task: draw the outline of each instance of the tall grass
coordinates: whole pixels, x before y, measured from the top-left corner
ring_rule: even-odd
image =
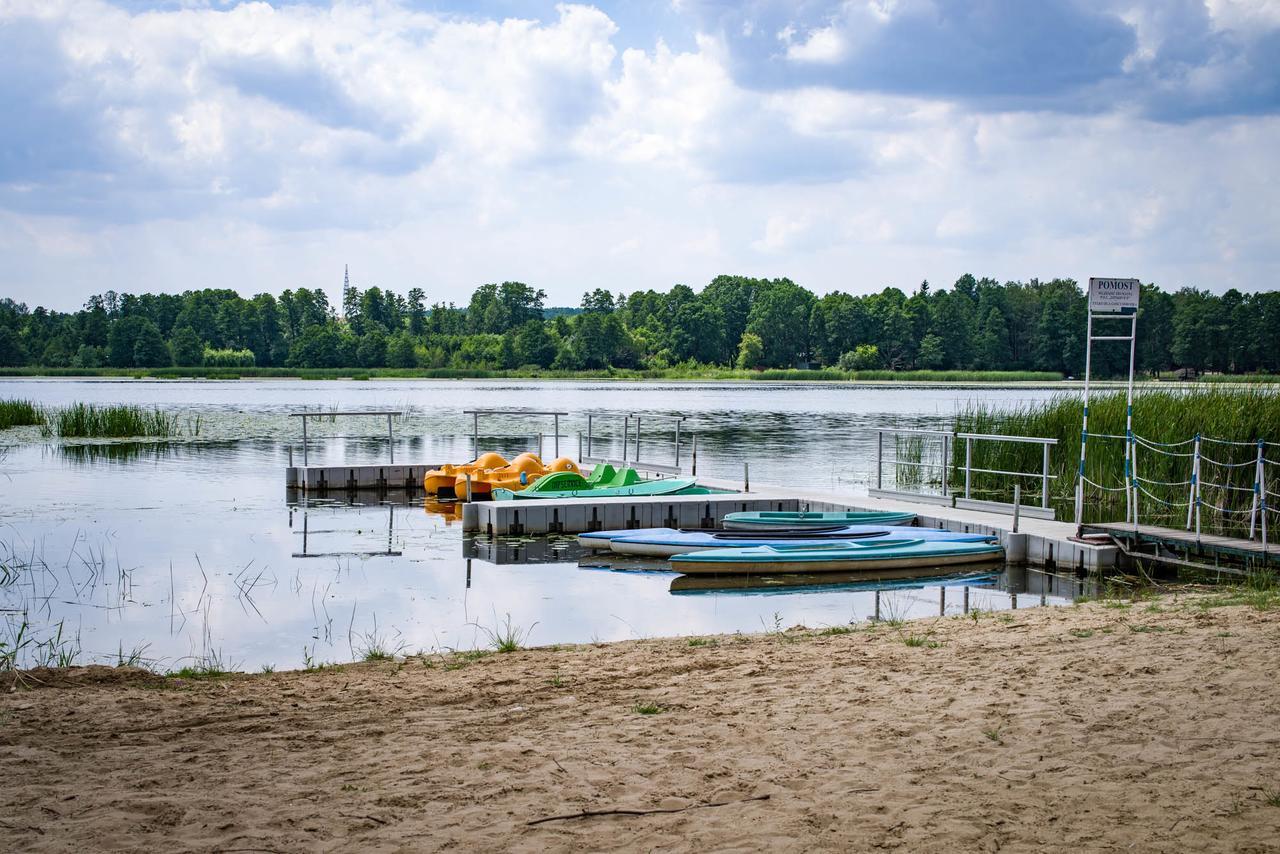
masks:
[[[32,401],[17,399],[5,399],[0,401],[0,429],[5,429],[22,426],[43,425],[45,421],[45,416],[41,407]]]
[[[1143,523],[1185,527],[1194,437],[1201,434],[1201,514],[1204,527],[1235,534],[1247,532],[1254,480],[1257,439],[1280,443],[1280,387],[1234,387],[1142,391],[1134,397],[1133,433],[1150,444],[1138,444],[1135,467],[1148,494],[1139,494],[1139,518]],[[1080,453],[1083,406],[1080,397],[1064,396],[1010,410],[975,402],[956,416],[955,431],[1043,437],[1058,439],[1050,454],[1050,501],[1060,518],[1074,518],[1074,491]],[[1124,486],[1124,439],[1102,438],[1125,434],[1125,397],[1121,392],[1091,396],[1086,478],[1112,490]],[[973,468],[1039,473],[1042,463],[1040,445],[981,441],[972,443]],[[1125,519],[1125,493],[1086,485],[1084,521],[1113,521]],[[972,476],[973,498],[1011,501],[1014,478],[976,473]],[[958,490],[963,488],[964,441],[954,440],[949,483]],[[1024,502],[1039,499],[1039,475],[1022,479]],[[1266,466],[1269,490],[1280,491],[1280,465]],[[1267,448],[1267,458],[1280,459],[1280,448]],[[1212,510],[1212,504],[1232,512]]]
[[[144,436],[165,438],[179,435],[180,428],[177,416],[163,412],[157,408],[149,410],[133,405],[117,405],[99,406],[94,404],[76,403],[55,411],[46,432],[62,437],[82,437],[104,438]]]

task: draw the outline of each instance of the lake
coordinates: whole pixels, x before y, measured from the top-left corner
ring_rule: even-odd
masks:
[[[580,555],[572,538],[473,542],[463,536],[453,508],[413,499],[350,506],[341,501],[288,502],[282,468],[303,453],[296,410],[396,409],[407,414],[395,423],[397,462],[457,462],[471,455],[472,408],[515,408],[563,412],[561,452],[575,457],[585,412],[596,412],[597,455],[620,455],[620,413],[683,414],[682,453],[686,465],[697,434],[699,475],[738,479],[749,461],[753,483],[804,483],[863,492],[873,466],[874,426],[939,426],[970,400],[1015,407],[1060,393],[1041,388],[871,387],[842,384],[493,381],[241,381],[3,380],[0,398],[20,397],[54,407],[75,401],[156,406],[178,413],[186,436],[171,442],[45,441],[33,427],[1,432],[0,605],[5,620],[0,642],[22,641],[24,663],[79,649],[78,661],[111,663],[134,658],[162,670],[216,658],[238,670],[358,659],[371,647],[410,652],[484,647],[508,621],[533,645],[837,625],[877,616],[890,619],[1068,602],[1077,585],[1017,570],[944,584],[823,587],[758,591],[672,591],[673,573],[604,567]],[[336,418],[309,427],[311,464],[382,461],[388,453],[385,418]],[[551,456],[551,418],[489,417],[481,422],[482,448],[510,454],[535,447],[539,431]],[[673,454],[671,429],[645,421],[644,458],[662,462]]]

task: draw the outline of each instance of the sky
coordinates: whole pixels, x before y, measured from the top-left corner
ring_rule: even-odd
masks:
[[[702,286],[719,273],[789,277],[818,293],[948,285],[965,272],[999,279],[1135,277],[1167,288],[1268,290],[1280,280],[1280,0],[795,0],[619,0],[594,4],[385,0],[302,2],[0,0],[0,296],[71,311],[93,293],[233,288],[246,294],[318,286],[338,297],[345,264],[358,287],[424,288],[429,301],[464,302],[479,283],[519,280],[547,291],[549,305],[577,305],[584,291]]]

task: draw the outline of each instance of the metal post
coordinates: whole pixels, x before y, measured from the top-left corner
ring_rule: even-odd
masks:
[[[1019,528],[1020,512],[1021,490],[1020,484],[1014,484],[1014,490],[1013,524],[1012,533],[1018,533]]]
[[[1130,500],[1132,519],[1136,529],[1137,519],[1136,474],[1134,468],[1135,444],[1132,427],[1133,403],[1133,392],[1136,346],[1136,331],[1137,315],[1136,310],[1131,318],[1129,371],[1127,386],[1126,423],[1126,476],[1127,496]]]
[[[630,416],[624,416],[624,433],[622,447],[622,464],[625,469],[628,458],[628,451],[630,424]]]
[[[749,492],[749,464],[745,460],[743,464],[744,468],[744,492]]]
[[[388,436],[389,444],[389,456],[390,454],[389,464],[394,466],[394,441],[392,423],[392,416],[389,412],[387,415]]]
[[[883,430],[877,430],[877,489],[883,489],[882,481],[883,455]]]
[[[1200,453],[1200,437],[1198,433],[1194,440],[1194,449],[1190,480],[1186,529],[1191,530],[1193,516],[1198,502],[1198,484]]]
[[[577,456],[580,463],[583,459],[583,435],[581,431],[578,431],[577,437],[578,439],[578,452]]]
[[[635,441],[635,452],[634,461],[638,463],[641,459],[641,416],[636,414],[635,418],[636,422]]]
[[[965,463],[965,488],[964,495],[965,499],[969,499],[971,494],[972,453],[972,439],[966,436]]]
[[[465,480],[466,494],[464,498],[464,502],[470,502],[472,499],[472,477],[471,473],[466,473]]]
[[[1042,446],[1042,500],[1041,505],[1043,509],[1048,509],[1050,505],[1049,498],[1050,476],[1049,478],[1050,462],[1050,445],[1045,442]]]
[[[1136,460],[1136,441],[1131,446],[1131,456],[1132,492],[1131,498],[1132,510],[1132,520],[1135,532],[1139,525],[1139,503],[1138,480]]]
[[[695,432],[692,439],[692,473],[695,477],[697,474],[697,451],[698,437]]]
[[[1264,487],[1264,442],[1260,438],[1257,443],[1257,454],[1255,466],[1255,475],[1254,492],[1250,516],[1250,528],[1249,537],[1252,541],[1255,537],[1257,517],[1261,492]]]
[[[554,446],[555,456],[557,459],[560,455],[559,448],[560,431],[559,424],[559,414],[553,416],[555,433]]]
[[[1199,543],[1199,522],[1201,522],[1201,513],[1199,513],[1199,503],[1201,503],[1201,487],[1199,487],[1199,463],[1201,463],[1201,456],[1199,456],[1199,432],[1196,435],[1196,542]]]
[[[593,416],[589,413],[587,416],[588,424],[587,429],[586,452],[586,457],[593,457],[592,447],[593,429]],[[580,458],[583,456],[581,450],[581,441],[580,444]]]
[[[304,467],[309,466],[307,428],[307,416],[304,412],[301,416],[303,431],[303,443]]]
[[[540,430],[537,434],[537,448],[535,452],[540,460],[542,459],[544,439],[543,434]]]
[[[675,428],[675,459],[674,464],[677,469],[679,469],[680,463],[680,429],[681,421],[676,419]]]
[[[1086,364],[1084,381],[1082,427],[1080,453],[1075,501],[1075,519],[1078,537],[1082,532],[1085,466],[1088,431],[1089,404],[1091,368],[1092,326],[1093,316],[1091,310],[1087,310],[1086,355]]]
[[[473,459],[478,459],[480,455],[478,449],[478,419],[479,415],[478,412],[473,413]]]
[[[289,462],[288,463],[289,467],[293,468],[293,450],[292,446],[288,446],[288,458]]]
[[[942,440],[942,478],[941,493],[944,498],[948,493],[949,470],[948,465],[948,456],[950,436],[945,436]]]

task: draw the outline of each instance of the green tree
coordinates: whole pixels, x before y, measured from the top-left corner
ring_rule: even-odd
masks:
[[[407,331],[399,331],[388,340],[386,351],[386,364],[391,367],[398,368],[412,368],[417,365],[414,338]]]
[[[534,365],[545,368],[550,366],[557,356],[557,347],[544,322],[540,320],[528,320],[516,334],[514,344],[517,362],[521,365]]]
[[[842,354],[838,362],[839,370],[850,371],[872,370],[881,366],[882,358],[877,345],[866,343],[857,345],[852,351]]]
[[[920,368],[931,370],[937,370],[942,368],[945,362],[945,354],[941,338],[929,332],[921,339],[917,354],[917,363]]]
[[[739,369],[747,370],[759,367],[764,357],[764,349],[762,339],[753,332],[744,332],[739,343],[737,359],[737,365]]]
[[[759,336],[764,346],[763,363],[770,367],[789,367],[797,360],[807,356],[809,319],[814,298],[811,293],[787,279],[780,279],[770,283],[756,292],[747,323],[747,330]]]
[[[203,360],[204,345],[194,330],[187,326],[182,326],[175,331],[171,340],[171,349],[174,363],[180,366],[200,366]]]
[[[142,318],[135,341],[132,357],[133,364],[140,367],[166,367],[172,364],[171,354],[158,326],[149,319]]]
[[[381,327],[370,319],[366,324],[368,331],[363,335],[359,337],[356,355],[358,363],[361,367],[385,367],[387,357],[387,338]]]

